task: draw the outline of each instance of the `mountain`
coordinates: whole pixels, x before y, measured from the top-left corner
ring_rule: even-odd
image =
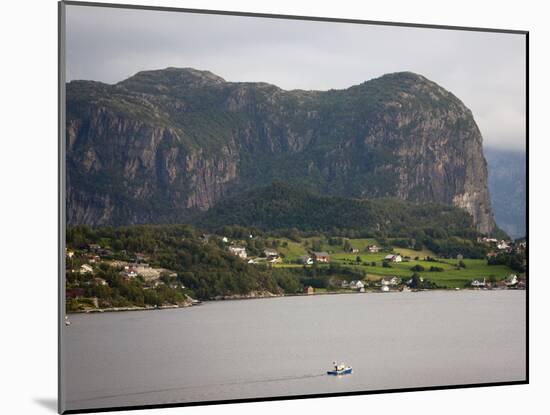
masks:
[[[300,188],[280,183],[275,183],[265,187],[256,188],[223,200],[206,212],[200,214],[192,221],[206,228],[219,229],[226,225],[237,225],[257,228],[266,231],[295,228],[304,231],[331,231],[354,230],[360,233],[372,235],[378,232],[393,237],[427,234],[444,232],[447,236],[475,237],[476,232],[471,215],[459,208],[446,205],[433,204],[421,204],[395,199],[380,198],[363,200],[316,194],[305,191]]]
[[[518,238],[526,235],[526,156],[524,152],[499,150],[492,148],[486,148],[485,152],[487,159],[489,171],[488,184],[497,225],[513,238]]]
[[[192,69],[168,68],[163,70],[144,71],[114,85],[90,81],[72,81],[67,86],[67,218],[69,224],[120,225],[142,223],[167,223],[184,221],[197,211],[207,210],[223,199],[252,188],[280,181],[303,187],[318,193],[359,199],[389,197],[418,202],[434,202],[459,207],[471,214],[478,231],[489,234],[495,227],[487,185],[487,169],[482,148],[482,137],[469,109],[451,93],[420,75],[407,72],[389,74],[343,90],[316,91],[284,90],[266,83],[230,83],[209,72]]]

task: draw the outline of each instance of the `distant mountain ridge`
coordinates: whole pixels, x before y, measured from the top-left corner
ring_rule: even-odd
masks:
[[[496,221],[499,227],[513,238],[525,237],[527,231],[526,226],[526,188],[527,184],[526,177],[526,157],[525,152],[521,151],[498,150],[493,148],[487,148],[485,152],[489,168],[488,184],[489,188]]]
[[[487,168],[483,153],[481,135],[471,113],[457,97],[422,76],[408,72],[389,74],[343,90],[318,91],[284,90],[266,83],[230,83],[209,72],[188,68],[168,68],[163,70],[141,72],[115,85],[89,81],[74,81],[67,84],[67,219],[69,224],[122,225],[141,223],[171,223],[184,221],[198,210],[207,210],[226,197],[277,181],[291,183],[319,193],[359,199],[389,197],[425,203],[433,202],[459,207],[471,214],[478,231],[489,234],[495,227],[487,185]]]

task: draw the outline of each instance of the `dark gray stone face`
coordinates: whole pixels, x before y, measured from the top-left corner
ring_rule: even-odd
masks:
[[[478,231],[489,234],[495,226],[487,188],[487,168],[482,149],[482,137],[471,113],[457,97],[422,76],[406,72],[387,75],[344,90],[316,91],[285,91],[266,83],[230,83],[211,73],[188,69],[169,68],[164,70],[141,72],[119,84],[111,85],[88,81],[73,81],[67,85],[67,210],[69,224],[114,225],[184,221],[192,211],[208,209],[228,195],[278,180],[304,186],[316,192],[355,198],[394,197],[419,202],[437,202],[463,208],[472,215]]]

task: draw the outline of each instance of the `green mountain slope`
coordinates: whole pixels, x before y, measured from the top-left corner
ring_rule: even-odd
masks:
[[[194,222],[200,226],[216,229],[228,225],[252,226],[266,231],[295,228],[301,231],[333,232],[338,233],[349,229],[367,236],[382,235],[395,237],[429,233],[444,233],[449,236],[473,237],[476,233],[472,217],[461,209],[437,204],[417,204],[401,200],[380,198],[367,200],[349,199],[336,196],[322,196],[280,183],[276,183],[270,186],[255,189],[219,202],[216,206],[195,218]]]

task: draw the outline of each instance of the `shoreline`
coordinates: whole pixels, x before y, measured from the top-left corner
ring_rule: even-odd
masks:
[[[366,290],[365,292],[351,291],[330,291],[308,294],[304,293],[286,294],[273,294],[273,293],[257,295],[236,295],[217,298],[202,301],[198,300],[194,300],[190,303],[180,305],[176,304],[157,306],[149,306],[141,307],[137,306],[119,307],[100,308],[94,309],[66,312],[67,316],[73,314],[89,314],[119,312],[140,311],[154,311],[170,309],[177,309],[193,307],[212,302],[248,300],[255,300],[288,297],[308,297],[328,295],[347,295],[370,294],[380,294],[397,293],[408,294],[422,292],[442,291],[451,292],[474,291],[527,291],[524,289],[489,289],[471,288],[447,289],[438,288],[434,289],[425,289],[405,291],[397,290],[392,290],[385,292],[378,290]]]

